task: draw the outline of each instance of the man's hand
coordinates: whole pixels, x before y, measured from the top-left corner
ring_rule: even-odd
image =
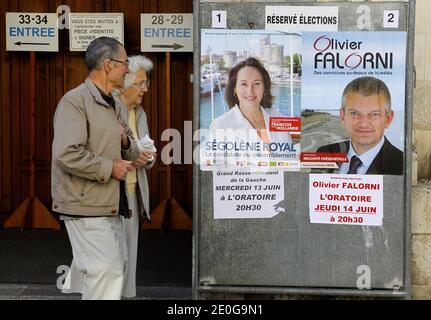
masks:
[[[120,124],[119,123],[119,127],[121,136],[121,145],[122,149],[126,150],[130,148],[130,143],[129,138],[128,138],[126,129]]]
[[[140,155],[138,159],[134,160],[132,163],[135,168],[140,168],[152,162],[156,158],[157,154],[153,152],[149,151],[143,151]]]
[[[118,159],[117,160],[113,160],[113,166],[111,176],[116,179],[118,180],[122,180],[126,177],[127,173],[133,169],[132,163],[133,162],[124,160]]]

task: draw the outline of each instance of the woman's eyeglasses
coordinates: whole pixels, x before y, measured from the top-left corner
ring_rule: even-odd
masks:
[[[132,84],[142,89],[147,88],[150,86],[150,80],[147,80],[143,81],[139,83],[134,83]]]

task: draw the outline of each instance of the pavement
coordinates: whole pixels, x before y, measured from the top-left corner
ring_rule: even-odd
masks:
[[[0,300],[81,300],[81,294],[64,294],[58,289],[56,285],[26,284],[0,284]],[[137,296],[133,298],[125,298],[124,300],[192,300],[192,288],[190,287],[150,286],[137,286]]]
[[[45,229],[21,231],[14,229],[0,229],[0,300],[70,300],[81,299],[80,294],[64,294],[57,288],[57,284],[72,260],[72,253],[66,230],[54,231]],[[192,298],[192,231],[186,231],[168,230],[162,233],[158,230],[147,230],[139,233],[139,241],[137,275],[137,296],[134,300],[157,299],[176,299],[187,300]]]

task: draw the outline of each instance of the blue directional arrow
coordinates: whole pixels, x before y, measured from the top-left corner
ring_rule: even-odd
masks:
[[[49,43],[30,43],[18,41],[19,42],[15,42],[14,44],[19,46],[24,45],[49,45]]]
[[[171,48],[175,50],[179,49],[184,47],[185,46],[175,43],[172,45],[158,45],[154,44],[153,43],[152,48]]]

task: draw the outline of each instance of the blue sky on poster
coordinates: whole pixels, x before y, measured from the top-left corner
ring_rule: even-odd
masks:
[[[365,52],[378,53],[393,52],[393,68],[390,70],[393,74],[379,74],[386,70],[382,68],[372,70],[368,68],[364,70],[358,68],[351,71],[373,71],[374,76],[384,81],[390,90],[393,102],[392,106],[394,110],[404,110],[405,92],[406,43],[406,32],[400,32],[308,32],[303,34],[303,57],[302,90],[301,94],[302,98],[302,109],[324,109],[331,110],[340,108],[341,95],[346,84],[355,78],[361,76],[353,74],[349,75],[315,75],[314,62],[314,55],[317,51],[313,49],[313,45],[316,39],[325,35],[330,38],[336,39],[340,42],[347,40],[351,41],[362,42],[360,50],[333,50],[329,49],[324,53],[329,52],[340,53],[341,63],[348,54],[355,52],[362,56]],[[342,69],[336,68],[335,71],[348,71],[348,68]],[[321,67],[317,71],[324,71]]]
[[[246,49],[248,51],[250,56],[258,56],[260,51],[259,40],[269,35],[270,37],[270,42],[282,45],[284,45],[284,55],[288,55],[290,50],[290,37],[286,36],[286,33],[277,31],[257,30],[242,30],[220,29],[201,29],[201,54],[203,55],[207,53],[209,46],[214,54],[222,55],[226,51],[233,51],[242,52]],[[301,39],[300,34],[294,33],[292,40],[292,48],[293,52],[300,52],[301,48]]]

